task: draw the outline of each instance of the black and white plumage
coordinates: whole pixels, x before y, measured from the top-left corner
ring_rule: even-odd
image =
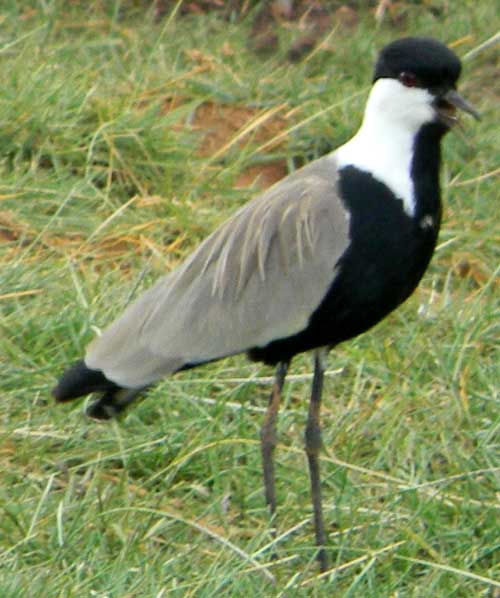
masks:
[[[88,411],[95,417],[108,418],[118,413],[141,392],[166,375],[245,351],[251,359],[278,365],[275,383],[261,435],[266,495],[272,514],[275,509],[273,458],[276,419],[281,391],[291,359],[298,353],[315,349],[315,372],[306,435],[306,450],[309,462],[320,568],[326,569],[325,536],[322,518],[318,458],[320,443],[319,414],[323,373],[322,358],[332,346],[366,331],[402,303],[415,289],[429,263],[435,247],[441,219],[439,178],[441,138],[456,121],[457,108],[478,116],[474,109],[455,91],[462,65],[456,55],[444,45],[430,38],[404,38],[385,47],[379,55],[361,129],[348,143],[283,179],[250,202],[207,238],[177,270],[163,277],[124,311],[88,348],[84,359],[65,372],[52,394],[61,402],[94,392],[102,394]]]

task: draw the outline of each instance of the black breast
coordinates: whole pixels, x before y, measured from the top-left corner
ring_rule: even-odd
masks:
[[[338,274],[323,301],[310,320],[310,332],[327,341],[325,344],[332,345],[360,334],[375,324],[402,303],[415,289],[427,268],[435,247],[439,228],[440,216],[439,210],[423,215],[418,213],[412,218],[403,210],[403,203],[383,184],[369,174],[348,166],[340,174],[340,192],[351,214],[350,232],[351,244],[338,263]],[[325,333],[320,332],[326,327]]]
[[[290,358],[295,354],[321,346],[331,346],[358,335],[373,326],[398,306],[414,291],[427,267],[434,250],[440,225],[441,211],[438,178],[439,161],[434,168],[426,168],[415,187],[422,201],[417,201],[416,214],[410,217],[403,209],[403,202],[394,196],[390,189],[367,173],[350,166],[340,171],[339,192],[350,213],[350,245],[336,265],[336,276],[321,304],[311,316],[307,328],[298,334],[274,341],[265,347],[255,347],[248,352],[250,358],[272,364]]]

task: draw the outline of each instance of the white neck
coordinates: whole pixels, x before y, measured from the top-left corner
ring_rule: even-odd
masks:
[[[432,98],[428,92],[422,89],[406,88],[394,79],[380,79],[374,84],[366,106],[363,122],[357,134],[345,144],[336,150],[335,155],[339,168],[353,166],[370,173],[375,178],[386,185],[402,201],[405,212],[412,217],[415,213],[415,195],[411,172],[415,136],[423,124],[432,120],[434,116],[431,104]]]

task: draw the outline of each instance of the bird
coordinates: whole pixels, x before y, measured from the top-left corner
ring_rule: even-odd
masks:
[[[328,569],[327,541],[322,506],[319,454],[322,447],[320,413],[326,354],[338,344],[362,334],[388,315],[413,293],[428,266],[436,246],[442,213],[439,176],[442,137],[459,122],[459,110],[479,119],[479,112],[456,90],[462,64],[456,54],[443,43],[431,37],[405,37],[394,40],[379,51],[361,125],[356,134],[340,147],[292,172],[244,205],[203,241],[179,267],[161,277],[87,346],[85,356],[66,370],[51,393],[58,403],[97,393],[97,397],[87,410],[91,418],[108,419],[117,416],[138,396],[166,376],[244,352],[251,359],[277,368],[260,436],[265,498],[273,522],[276,510],[274,453],[277,442],[277,420],[282,391],[291,360],[298,354],[312,351],[314,367],[304,441],[309,473],[317,560],[321,571]]]

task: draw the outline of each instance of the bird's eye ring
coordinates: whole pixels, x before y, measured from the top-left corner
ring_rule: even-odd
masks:
[[[413,87],[417,86],[418,82],[418,80],[415,74],[410,72],[403,71],[398,75],[398,79],[404,86],[409,87]]]

